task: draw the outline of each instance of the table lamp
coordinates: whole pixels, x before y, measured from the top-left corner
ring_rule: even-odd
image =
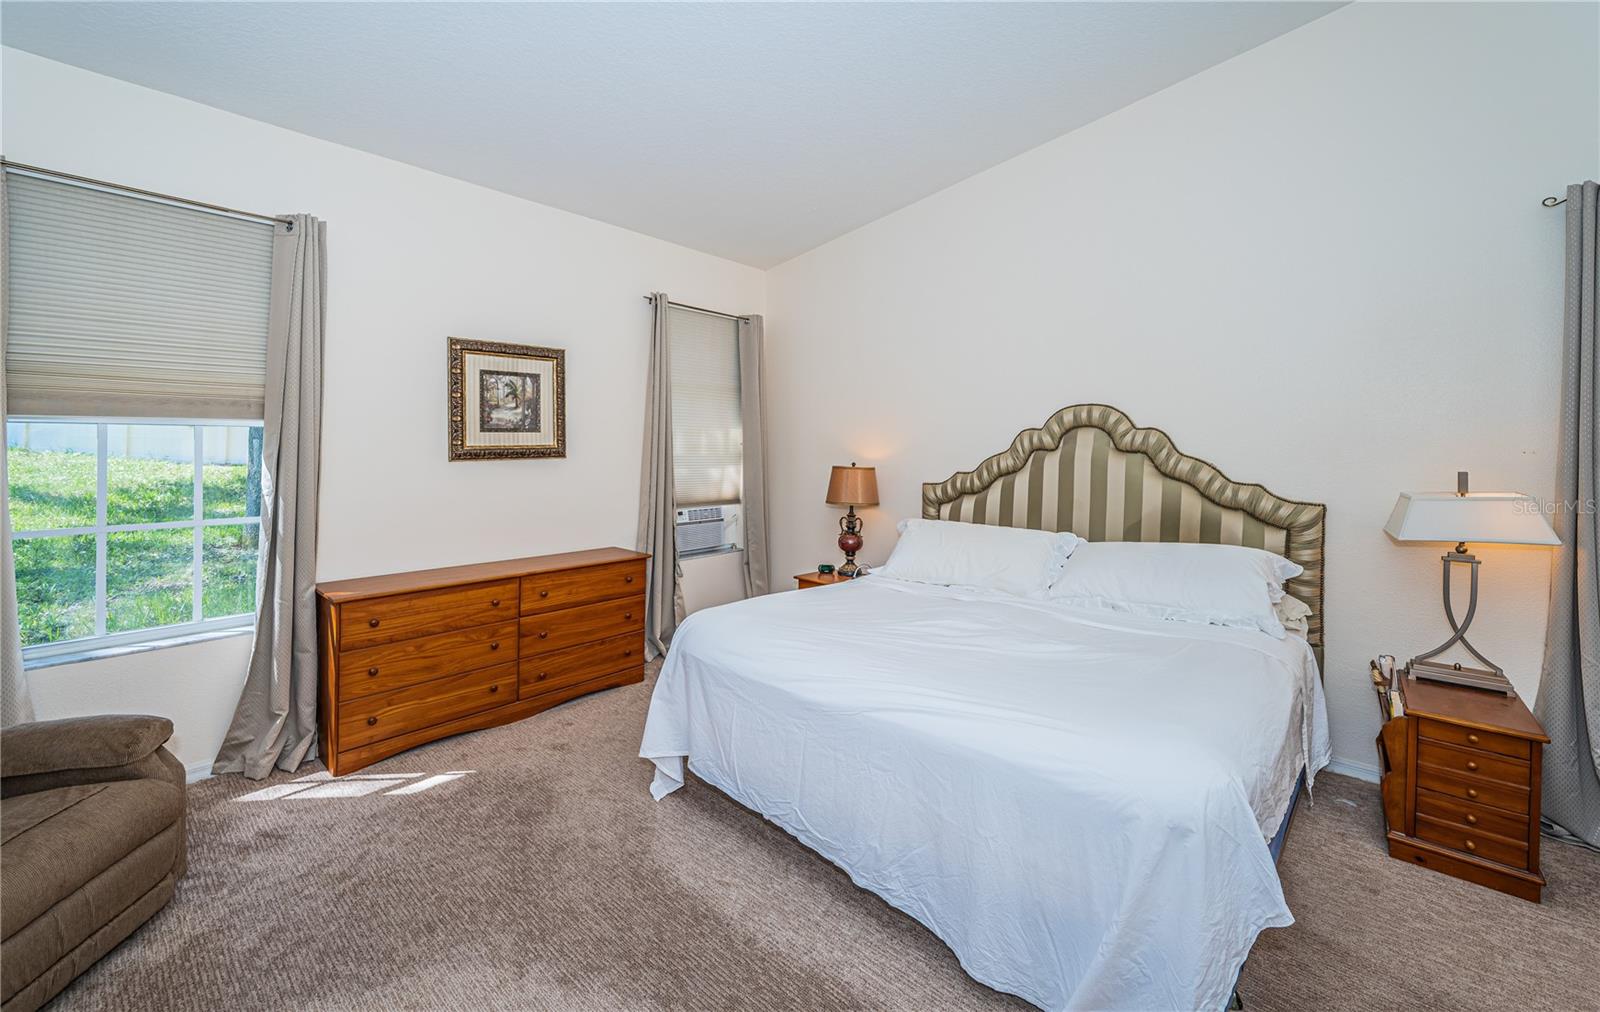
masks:
[[[1397,542],[1456,542],[1454,549],[1443,555],[1443,604],[1452,635],[1437,648],[1412,658],[1408,667],[1410,677],[1490,689],[1512,696],[1516,695],[1502,668],[1486,659],[1465,637],[1477,608],[1479,560],[1467,551],[1467,542],[1555,546],[1561,543],[1534,498],[1518,492],[1469,492],[1467,472],[1458,472],[1457,492],[1402,492],[1384,529]],[[1471,566],[1470,599],[1463,621],[1457,622],[1453,609],[1450,586],[1452,567],[1458,563]],[[1458,643],[1486,667],[1482,669],[1431,660]]]
[[[861,533],[864,528],[863,520],[854,513],[855,506],[876,506],[879,501],[874,467],[859,467],[853,462],[848,466],[833,466],[826,498],[828,505],[848,507],[847,514],[840,519],[840,533],[837,544],[846,557],[846,561],[837,571],[841,577],[853,578],[860,574],[855,560],[855,554],[864,546]]]

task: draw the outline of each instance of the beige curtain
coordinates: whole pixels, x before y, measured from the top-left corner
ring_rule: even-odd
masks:
[[[256,628],[247,677],[233,720],[212,772],[241,772],[253,779],[265,778],[274,767],[292,772],[313,753],[317,738],[318,650],[315,601],[317,520],[323,354],[327,279],[325,224],[312,217],[298,214],[277,227],[273,251],[264,426],[260,563]]]
[[[743,511],[745,530],[744,576],[747,596],[765,595],[770,589],[769,519],[765,465],[766,447],[764,404],[764,323],[762,315],[754,315],[738,320],[738,347],[740,378],[741,420],[743,435]]]
[[[1553,573],[1545,654],[1535,712],[1552,741],[1545,751],[1543,771],[1543,813],[1546,831],[1555,837],[1579,841],[1600,849],[1600,480],[1600,419],[1596,403],[1600,369],[1600,191],[1594,181],[1567,187],[1567,262],[1562,397],[1558,455],[1556,507],[1552,519],[1560,540]]]
[[[7,492],[6,441],[0,439],[0,727],[32,721],[34,714],[21,654],[20,627],[15,581],[14,558]],[[5,343],[7,330],[6,305],[9,294],[8,224],[4,181],[0,178],[0,425],[5,418]]]
[[[672,636],[685,614],[681,582],[682,572],[676,551],[669,320],[669,299],[659,291],[651,296],[653,316],[644,430],[637,549],[652,554],[647,570],[646,601],[646,659],[653,659],[667,652]]]

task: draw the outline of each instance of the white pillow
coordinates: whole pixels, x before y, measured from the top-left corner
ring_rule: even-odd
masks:
[[[1164,619],[1257,629],[1281,640],[1286,632],[1274,605],[1284,597],[1283,582],[1301,574],[1303,568],[1275,554],[1260,549],[1223,545],[1174,543],[1100,542],[1080,544],[1047,595],[1053,600],[1076,606],[1097,607]]]
[[[1060,533],[950,521],[906,519],[897,526],[901,535],[886,564],[873,570],[874,575],[913,582],[994,589],[1022,596],[1043,596],[1081,540],[1069,532]]]

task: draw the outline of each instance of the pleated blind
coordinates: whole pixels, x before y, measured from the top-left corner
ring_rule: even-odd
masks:
[[[6,378],[8,411],[13,414],[257,419],[262,418],[273,226],[8,171],[5,176],[8,226]]]
[[[678,507],[739,503],[742,495],[743,441],[740,400],[737,322],[729,319],[677,308],[670,309],[671,368],[675,494]]]

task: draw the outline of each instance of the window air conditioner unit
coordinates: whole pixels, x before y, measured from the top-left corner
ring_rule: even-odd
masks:
[[[680,556],[699,554],[736,548],[735,533],[738,506],[708,506],[677,509],[675,526],[677,550]]]

